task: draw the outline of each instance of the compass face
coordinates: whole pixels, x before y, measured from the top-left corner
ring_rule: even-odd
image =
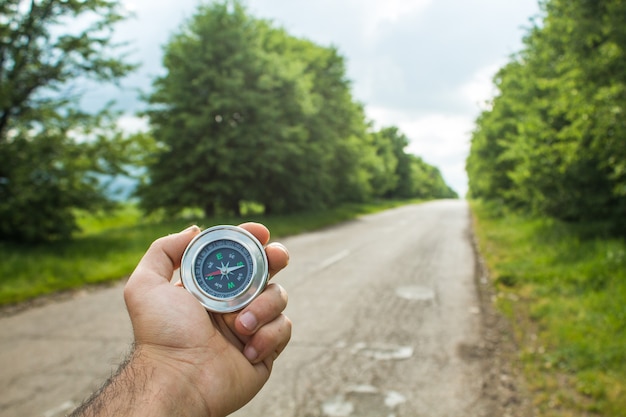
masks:
[[[263,247],[253,235],[241,228],[234,226],[216,226],[204,231],[194,238],[185,251],[181,263],[181,279],[184,287],[194,295],[207,310],[224,313],[239,310],[247,305],[263,290],[268,279],[268,270],[266,254]]]
[[[220,299],[227,299],[232,298],[244,291],[251,282],[254,262],[250,253],[243,245],[235,241],[224,239],[220,239],[205,245],[196,258],[194,272],[199,287],[210,296]]]

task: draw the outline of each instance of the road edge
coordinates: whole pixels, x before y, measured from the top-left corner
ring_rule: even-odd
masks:
[[[489,269],[480,252],[479,244],[474,230],[475,224],[475,219],[471,210],[468,206],[469,226],[467,236],[472,248],[474,256],[474,281],[480,308],[481,330],[481,338],[483,342],[483,355],[482,366],[484,378],[482,391],[482,395],[490,404],[490,415],[508,417],[532,417],[534,414],[531,400],[526,388],[519,362],[519,349],[513,337],[512,324],[495,308],[496,291],[490,278]]]

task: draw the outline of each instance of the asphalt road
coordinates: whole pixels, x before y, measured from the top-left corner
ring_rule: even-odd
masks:
[[[493,405],[483,392],[486,382],[481,325],[481,307],[475,285],[475,259],[471,242],[470,217],[466,201],[448,200],[398,208],[316,232],[283,239],[291,254],[290,266],[275,278],[288,290],[290,299],[287,313],[294,323],[292,341],[277,362],[271,379],[258,396],[235,415],[252,417],[375,416],[459,416],[474,417],[491,415]],[[55,417],[64,415],[102,382],[126,354],[131,340],[131,330],[122,299],[122,283],[109,288],[77,293],[71,297],[0,319],[0,416]]]

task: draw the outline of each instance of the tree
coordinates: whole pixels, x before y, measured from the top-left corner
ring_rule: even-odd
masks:
[[[372,169],[372,174],[371,183],[376,197],[383,198],[389,196],[396,188],[398,184],[400,176],[398,172],[399,159],[404,155],[397,155],[397,149],[394,148],[394,140],[397,136],[397,128],[384,128],[379,131],[372,133],[373,141],[376,151],[376,163]],[[408,142],[401,149],[402,153],[404,147]]]
[[[498,75],[495,80],[500,91],[491,109],[478,119],[467,164],[471,195],[500,201],[538,213],[570,221],[610,221],[617,233],[626,233],[626,169],[625,123],[622,112],[626,105],[626,54],[624,48],[626,37],[626,5],[621,0],[609,0],[600,2],[553,0],[543,3],[545,15],[541,26],[534,26],[525,39],[525,47]]]
[[[379,160],[380,163],[385,163],[394,169],[387,169],[385,176],[387,183],[387,188],[384,197],[389,198],[420,198],[424,199],[441,198],[458,198],[458,194],[446,184],[439,170],[435,167],[425,162],[422,158],[406,152],[406,148],[409,144],[409,138],[394,126],[386,127],[375,133],[376,140],[379,156],[387,155]],[[384,153],[380,153],[380,149],[385,149]]]
[[[267,212],[289,212],[327,207],[343,201],[367,198],[370,192],[369,175],[362,156],[372,152],[362,107],[353,101],[345,74],[343,59],[334,48],[325,48],[294,37],[264,21],[250,16],[240,1],[223,1],[200,6],[197,11],[165,47],[164,65],[168,73],[156,80],[154,92],[147,98],[151,108],[147,111],[155,139],[162,146],[148,172],[148,179],[137,191],[146,210],[165,208],[172,212],[188,207],[200,207],[208,217],[218,209],[237,213],[241,202],[251,200],[263,204]]]
[[[122,161],[115,145],[125,142],[114,128],[113,113],[106,109],[94,116],[77,110],[78,94],[74,92],[76,80],[86,78],[102,81],[114,81],[131,71],[133,66],[108,53],[114,49],[111,37],[112,26],[124,17],[117,1],[95,0],[76,1],[48,0],[33,1],[8,0],[0,3],[0,119],[0,239],[37,240],[69,236],[75,228],[74,209],[100,207],[105,200],[98,174],[120,172]],[[68,28],[81,18],[90,23],[73,33]]]
[[[345,60],[334,47],[322,47],[309,41],[284,35],[282,44],[275,42],[269,48],[273,53],[286,56],[291,62],[299,62],[303,65],[300,78],[310,80],[309,98],[310,110],[301,118],[302,126],[308,133],[303,157],[298,161],[301,167],[306,167],[301,176],[309,182],[300,190],[307,190],[306,203],[292,209],[311,209],[331,207],[344,202],[367,201],[373,194],[371,181],[373,168],[376,164],[376,151],[362,105],[353,99],[350,82],[346,76]],[[279,196],[275,194],[268,199],[270,201]]]
[[[264,99],[256,87],[263,73],[259,67],[256,27],[238,4],[232,11],[227,4],[219,6],[202,6],[179,33],[174,35],[164,49],[163,63],[168,73],[154,82],[154,92],[147,98],[151,107],[148,114],[155,139],[161,148],[148,168],[148,182],[141,185],[138,191],[143,207],[149,210],[164,208],[173,212],[186,207],[201,207],[209,217],[217,207],[238,210],[239,201],[246,190],[246,183],[253,175],[253,151],[265,135],[262,131],[253,132],[245,127],[257,118],[256,109],[264,109]]]
[[[427,163],[420,157],[413,155],[408,155],[411,162],[411,175],[413,188],[411,197],[424,199],[441,198],[458,198],[458,194],[446,184],[438,168]]]
[[[518,61],[512,61],[500,70],[493,79],[498,90],[507,92],[496,97],[491,104],[491,109],[482,113],[476,121],[476,126],[472,136],[470,152],[466,164],[469,180],[469,192],[471,197],[503,202],[514,205],[520,200],[519,190],[515,189],[510,174],[517,164],[521,156],[517,153],[513,146],[520,135],[520,125],[524,123],[525,113],[524,106],[527,102],[527,98],[537,93],[526,91],[529,85],[524,78],[524,69]]]
[[[406,153],[405,149],[409,144],[409,139],[395,126],[382,128],[378,134],[378,140],[388,142],[388,148],[395,158],[395,163],[394,176],[397,178],[393,187],[386,192],[385,197],[390,198],[410,198],[414,197],[414,180],[411,167],[412,159],[410,155]]]

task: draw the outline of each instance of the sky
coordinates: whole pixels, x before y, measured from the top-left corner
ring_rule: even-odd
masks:
[[[246,0],[245,4],[253,16],[272,20],[276,26],[285,28],[291,35],[306,38],[322,46],[335,46],[346,60],[347,76],[351,81],[353,97],[364,105],[367,117],[378,127],[396,126],[411,140],[407,150],[440,169],[445,181],[463,197],[467,190],[466,160],[475,119],[495,92],[491,79],[498,69],[523,47],[522,40],[531,24],[531,18],[539,16],[538,0]],[[91,90],[84,99],[88,106],[113,98],[127,114],[120,123],[131,131],[144,126],[133,114],[144,106],[137,98],[136,89],[150,90],[152,80],[165,72],[161,65],[162,47],[169,39],[196,10],[199,0],[124,0],[124,6],[135,14],[132,19],[117,26],[116,37],[121,40],[129,40],[130,60],[141,63],[140,69],[122,82],[123,88],[114,90],[109,87]]]

